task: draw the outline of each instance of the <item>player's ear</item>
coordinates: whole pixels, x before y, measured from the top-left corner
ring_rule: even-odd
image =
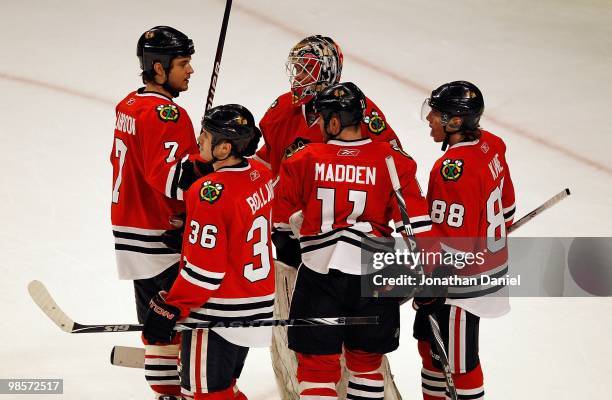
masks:
[[[463,121],[462,117],[456,116],[451,118],[447,125],[448,130],[454,131],[460,129],[463,122]]]
[[[334,114],[330,121],[330,130],[333,135],[336,135],[340,133],[341,129],[341,125],[339,116],[336,114],[335,116]]]
[[[222,157],[220,158],[224,158],[226,157],[230,154],[232,149],[232,145],[231,143],[227,141],[223,141],[222,143],[218,144],[217,148],[218,147],[222,153]]]
[[[156,83],[161,84],[163,84],[166,80],[166,72],[161,63],[159,62],[155,62],[153,66],[153,68],[155,72],[155,79]]]

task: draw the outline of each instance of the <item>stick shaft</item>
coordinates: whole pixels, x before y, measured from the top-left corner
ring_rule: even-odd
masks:
[[[220,65],[224,47],[225,40],[230,13],[231,12],[232,0],[226,0],[226,4],[218,43],[210,82],[205,111],[208,111],[212,106],[219,74],[220,69]]]

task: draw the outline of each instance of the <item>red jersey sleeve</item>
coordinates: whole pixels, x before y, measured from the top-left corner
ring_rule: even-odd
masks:
[[[188,317],[190,309],[200,307],[204,304],[220,286],[225,276],[228,264],[228,226],[227,216],[236,214],[223,208],[233,207],[234,203],[230,201],[216,203],[214,210],[209,203],[199,200],[199,185],[194,185],[187,193],[188,221],[187,219],[183,243],[183,257],[179,274],[166,298],[167,303],[178,307],[181,311],[181,317]]]
[[[158,105],[144,116],[148,130],[146,135],[139,135],[143,152],[143,168],[146,181],[158,191],[173,199],[183,200],[183,192],[177,186],[180,175],[180,167],[182,159],[190,154],[198,153],[192,122],[186,112],[173,104]]]
[[[306,151],[300,150],[288,159],[281,163],[280,175],[275,187],[275,204],[273,210],[274,216],[273,221],[289,221],[289,217],[295,212],[302,209],[305,205],[305,201],[303,193],[303,173]],[[289,229],[288,225],[285,228]]]
[[[503,181],[502,188],[502,201],[503,213],[505,221],[506,229],[512,225],[514,218],[516,209],[515,202],[515,194],[513,182],[510,173],[508,165],[505,158],[505,153],[503,159],[504,166],[506,173]]]
[[[269,146],[267,142],[264,142],[264,145],[259,149],[257,151],[253,157],[255,159],[260,162],[268,168],[271,169],[270,156],[270,151]]]
[[[402,195],[405,199],[411,226],[416,237],[424,235],[431,230],[432,226],[430,217],[428,211],[427,201],[416,178],[417,163],[411,157],[395,146],[393,156],[401,186]],[[392,217],[397,231],[400,232],[404,231],[404,227],[397,201],[395,201],[393,208]]]
[[[389,124],[385,116],[375,103],[368,98],[366,98],[366,108],[362,125],[362,127],[368,135],[373,141],[377,141],[388,142],[401,148],[401,144],[396,134],[393,129]]]

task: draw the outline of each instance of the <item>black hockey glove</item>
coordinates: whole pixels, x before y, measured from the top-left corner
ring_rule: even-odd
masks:
[[[149,309],[145,318],[142,334],[149,344],[166,344],[171,342],[175,333],[173,330],[180,316],[180,309],[166,303],[162,296],[162,291],[149,301]]]
[[[421,296],[414,297],[413,304],[413,309],[429,315],[440,311],[445,304],[448,293],[448,286],[446,285],[434,284],[436,285],[429,285],[421,289]],[[430,278],[447,278],[451,276],[453,272],[453,266],[437,266],[433,271]]]
[[[166,230],[161,236],[161,241],[169,248],[179,253],[181,252],[182,248],[182,242],[184,230],[185,215],[183,214],[178,216],[170,218],[170,224],[174,226],[176,229]]]
[[[184,191],[188,190],[191,185],[198,179],[214,171],[212,163],[206,163],[197,159],[192,159],[193,155],[186,160],[181,163],[181,174],[177,185],[180,189]]]
[[[276,249],[276,258],[280,261],[291,267],[298,268],[301,263],[301,252],[299,240],[294,237],[291,231],[279,230],[273,230],[271,237],[272,241]]]

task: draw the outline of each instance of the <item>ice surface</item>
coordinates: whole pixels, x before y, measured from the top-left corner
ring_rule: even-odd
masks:
[[[194,38],[196,49],[191,90],[179,98],[197,125],[202,114],[224,1],[49,1],[3,1],[0,25],[3,46],[0,69],[3,169],[0,182],[0,273],[4,281],[0,295],[4,318],[0,319],[0,377],[64,378],[64,399],[151,399],[141,371],[110,366],[108,357],[113,344],[138,346],[138,333],[67,335],[47,320],[28,298],[26,284],[34,278],[44,282],[70,317],[86,323],[136,321],[130,282],[116,280],[109,212],[111,185],[110,155],[115,103],[140,84],[134,43],[144,30],[160,23],[177,27]],[[283,67],[288,50],[302,35],[320,33],[333,36],[345,51],[344,79],[356,82],[382,108],[409,153],[419,161],[419,180],[425,185],[429,168],[441,152],[430,140],[428,127],[419,120],[420,106],[428,91],[446,81],[467,78],[483,90],[487,107],[482,125],[505,139],[517,194],[517,216],[524,214],[566,186],[572,188],[572,196],[516,232],[523,236],[609,235],[612,188],[610,102],[612,95],[612,4],[607,1],[421,1],[236,1],[232,11],[215,103],[238,102],[252,109],[258,120],[275,97],[289,88]],[[488,399],[606,399],[607,368],[612,349],[606,339],[612,326],[610,299],[513,299],[511,315],[481,323],[481,353]],[[400,349],[391,355],[392,368],[405,399],[420,398],[419,361],[411,331],[413,312],[405,305]],[[276,399],[275,386],[267,350],[252,350],[239,385],[253,399]]]

